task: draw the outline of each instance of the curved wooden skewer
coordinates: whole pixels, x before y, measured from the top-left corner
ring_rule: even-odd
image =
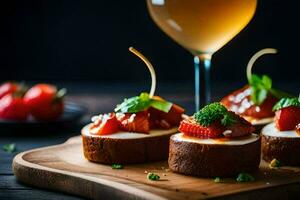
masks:
[[[130,47],[129,50],[130,51],[141,59],[147,66],[150,72],[151,76],[152,84],[151,82],[151,87],[149,95],[150,99],[151,98],[153,97],[156,89],[156,74],[152,64],[150,62],[144,55],[134,48],[132,47]]]
[[[256,60],[262,56],[262,55],[269,54],[275,54],[277,53],[277,49],[271,48],[266,48],[264,49],[263,49],[254,54],[249,61],[247,65],[246,74],[247,72],[247,79],[250,80],[252,73],[252,68]]]

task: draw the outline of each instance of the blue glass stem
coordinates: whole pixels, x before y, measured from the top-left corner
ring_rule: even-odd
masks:
[[[211,102],[211,97],[210,76],[211,59],[211,55],[203,54],[205,55],[196,56],[194,57],[195,71],[195,108],[196,112],[201,108]]]

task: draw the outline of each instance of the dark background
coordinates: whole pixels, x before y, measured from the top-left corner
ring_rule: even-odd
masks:
[[[144,0],[126,1],[102,1],[82,0],[78,1],[64,0],[54,0],[20,1],[13,0],[9,1],[1,1],[0,10],[1,17],[0,22],[1,26],[0,37],[0,64],[1,68],[0,81],[9,80],[42,81],[67,81],[90,82],[117,81],[140,82],[149,78],[148,72],[142,63],[128,51],[128,46],[133,46],[142,51],[152,62],[156,68],[159,82],[167,81],[188,82],[193,81],[193,59],[189,53],[166,36],[152,21],[148,14]],[[268,56],[257,62],[254,72],[267,73],[276,81],[287,81],[294,80],[299,82],[300,67],[298,62],[299,58],[298,44],[299,40],[299,13],[296,9],[295,1],[259,0],[256,14],[248,26],[234,39],[216,53],[213,58],[212,77],[214,81],[246,82],[244,73],[246,65],[252,54],[262,48],[273,47],[279,49],[279,54],[272,56]]]

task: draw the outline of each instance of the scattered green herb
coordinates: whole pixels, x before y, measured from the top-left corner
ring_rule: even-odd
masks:
[[[167,113],[171,108],[173,104],[169,102],[161,100],[150,98],[148,93],[142,93],[138,96],[132,97],[128,99],[124,99],[124,101],[115,108],[115,112],[128,113],[133,113],[145,110],[149,108],[150,107],[152,107]]]
[[[269,167],[272,168],[279,168],[281,166],[280,162],[276,159],[274,159],[270,162]]]
[[[123,169],[123,166],[120,164],[112,164],[111,168],[112,166],[112,169]]]
[[[256,105],[260,105],[266,99],[268,95],[268,93],[270,93],[277,98],[290,97],[291,97],[291,95],[282,91],[272,88],[272,80],[269,76],[265,75],[262,75],[261,77],[253,73],[248,81],[251,89],[251,99]]]
[[[220,177],[216,177],[214,180],[215,183],[221,183],[222,181]]]
[[[150,173],[147,174],[147,177],[149,180],[156,181],[160,179],[160,178],[161,177],[156,174],[150,172]]]
[[[236,179],[237,182],[251,182],[255,180],[255,178],[251,175],[247,173],[240,173]]]
[[[219,103],[215,102],[206,106],[196,113],[194,115],[196,122],[203,126],[208,126],[217,120],[221,120],[222,125],[227,126],[229,126],[233,124],[236,120],[235,116],[231,113],[227,111],[227,110],[224,106]]]
[[[16,145],[13,143],[9,144],[7,144],[3,145],[3,150],[7,152],[12,153],[16,151]]]
[[[300,99],[296,98],[282,98],[281,100],[274,105],[273,110],[274,111],[276,111],[286,107],[293,106],[300,107]]]

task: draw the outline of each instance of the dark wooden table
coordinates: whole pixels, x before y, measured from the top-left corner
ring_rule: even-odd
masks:
[[[59,130],[45,134],[42,129],[34,133],[20,132],[16,133],[8,131],[0,131],[0,199],[26,199],[30,200],[39,199],[63,199],[72,200],[81,198],[52,191],[49,191],[30,187],[17,182],[12,172],[11,164],[13,158],[18,152],[25,151],[30,149],[62,143],[70,137],[78,135],[82,126],[89,121],[91,115],[103,112],[108,112],[112,110],[117,103],[121,102],[124,97],[129,97],[137,94],[141,91],[148,91],[148,87],[143,84],[126,84],[126,85],[118,83],[112,84],[69,84],[66,83],[58,85],[64,85],[69,91],[67,100],[79,103],[86,106],[88,109],[87,113],[82,120],[69,129]],[[190,115],[193,111],[193,83],[171,83],[167,84],[160,84],[157,93],[167,99],[185,107]],[[213,100],[217,101],[222,96],[242,85],[231,83],[216,83],[213,88]],[[15,143],[18,151],[15,153],[7,153],[2,150],[2,146],[8,143]],[[287,88],[296,95],[299,90],[299,83],[293,83],[287,84],[285,83],[283,88]]]

